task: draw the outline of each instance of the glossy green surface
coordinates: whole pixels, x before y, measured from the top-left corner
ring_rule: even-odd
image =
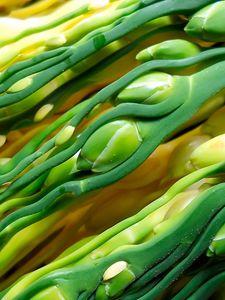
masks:
[[[175,134],[182,134],[185,127],[214,97],[223,94],[225,87],[225,48],[221,45],[206,49],[187,41],[175,39],[151,47],[138,54],[141,64],[67,111],[30,141],[0,168],[0,182],[4,187],[0,194],[0,249],[4,248],[13,237],[27,227],[75,204],[84,205],[87,193],[94,192],[118,181],[140,166],[158,146]],[[1,292],[0,299],[6,300],[49,299],[128,299],[156,299],[190,269],[203,255],[218,256],[224,253],[223,229],[225,216],[224,145],[223,115],[215,125],[215,117],[210,118],[201,128],[204,135],[195,145],[180,151],[171,171],[176,179],[181,178],[175,183],[159,198],[137,213],[97,235],[72,246],[50,263],[20,278],[6,290]],[[106,46],[130,33],[135,35],[135,31],[148,22],[167,15],[193,15],[185,31],[201,38],[202,23],[195,19],[200,12],[194,13],[202,8],[207,12],[207,5],[215,2],[210,0],[188,1],[171,0],[157,1],[125,1],[111,14],[104,19],[94,18],[83,27],[67,31],[65,46],[44,52],[32,58],[12,65],[0,74],[0,107],[4,109],[16,104],[23,110],[23,104],[54,80],[69,70],[74,71],[77,65],[102,50]],[[167,299],[198,299],[212,295],[224,280],[224,263],[212,265],[203,265],[189,282],[176,291],[172,291]],[[113,62],[113,55],[119,59],[140,42],[138,37],[133,42],[112,50],[104,59],[99,58],[96,69],[101,71]],[[222,41],[221,13],[216,13],[213,31],[208,31],[214,36],[206,39]],[[85,83],[85,74],[78,79],[78,87],[71,85],[68,95]],[[63,85],[74,77],[69,75],[58,83]],[[190,160],[193,168],[185,167]],[[223,0],[216,5],[222,9]],[[160,33],[169,28],[160,27]],[[95,63],[89,67],[94,72]],[[53,22],[45,26],[54,26]],[[67,17],[74,17],[72,12]],[[95,115],[99,108],[100,114]],[[214,148],[219,143],[221,147]]]

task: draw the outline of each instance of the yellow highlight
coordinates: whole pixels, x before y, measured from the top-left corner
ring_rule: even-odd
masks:
[[[91,4],[91,8],[95,9],[104,7],[108,5],[110,1],[108,0],[93,0]]]
[[[42,106],[36,113],[34,117],[34,121],[37,122],[38,122],[44,119],[53,108],[55,106],[52,104],[45,104],[47,105]]]
[[[6,136],[4,135],[0,135],[0,147],[1,147],[5,144],[6,140]]]

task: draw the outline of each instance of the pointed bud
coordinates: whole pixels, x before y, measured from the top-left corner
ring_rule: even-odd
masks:
[[[192,153],[191,158],[190,158],[193,165],[197,168],[201,168],[221,162],[225,161],[225,134],[216,137],[206,142],[201,145]]]
[[[133,102],[147,104],[152,104],[161,102],[167,99],[170,94],[172,90],[173,82],[173,77],[167,73],[159,72],[153,72],[143,76],[134,81],[123,90],[118,96],[117,102],[121,103],[122,102]]]
[[[23,90],[32,84],[33,80],[31,77],[26,77],[22,79],[13,84],[7,91],[7,92],[11,93],[15,93]]]
[[[95,132],[92,135],[85,144],[81,150],[77,163],[77,170],[91,170],[94,172],[106,172],[120,164],[126,160],[130,156],[135,152],[140,145],[142,141],[137,128],[135,122],[126,120],[118,120],[109,123],[101,127]]]
[[[180,178],[186,175],[195,170],[190,161],[190,158],[194,150],[204,143],[210,139],[210,137],[206,135],[195,135],[197,136],[193,136],[186,138],[177,145],[173,151],[169,162],[169,175],[173,178]]]
[[[147,48],[138,53],[136,57],[136,59],[142,62],[144,62],[155,59],[181,59],[193,56],[197,54],[201,51],[199,47],[195,44],[191,42],[185,40],[179,39],[173,39],[175,40],[170,40],[164,41],[160,43]]]
[[[193,16],[187,25],[186,24],[185,30],[188,34],[200,38],[204,40],[211,41],[221,42],[225,41],[225,1],[221,1],[214,3],[205,7],[199,11],[195,14]]]
[[[67,142],[72,136],[74,132],[75,128],[73,126],[69,125],[67,126],[58,133],[55,140],[55,144],[57,145],[61,145]]]

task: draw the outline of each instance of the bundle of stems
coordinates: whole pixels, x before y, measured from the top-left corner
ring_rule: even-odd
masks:
[[[82,0],[57,1],[43,0],[39,1],[16,1],[0,3],[4,13],[0,20],[0,217],[0,300],[111,299],[195,299],[215,297],[222,299],[222,285],[225,281],[225,202],[224,198],[225,148],[225,28],[224,23],[225,1],[201,0],[116,0],[112,1]]]

